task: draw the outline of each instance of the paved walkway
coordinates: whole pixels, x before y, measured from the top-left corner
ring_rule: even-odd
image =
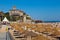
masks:
[[[0,40],[11,40],[10,37],[9,32],[6,31],[6,26],[2,26],[2,28],[0,28]]]
[[[1,34],[0,32],[0,40],[6,40],[6,32],[2,32]]]

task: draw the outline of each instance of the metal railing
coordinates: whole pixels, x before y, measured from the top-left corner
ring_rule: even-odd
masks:
[[[6,40],[14,40],[9,31],[7,32],[6,33]]]

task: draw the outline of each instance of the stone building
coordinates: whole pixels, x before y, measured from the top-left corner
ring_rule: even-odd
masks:
[[[26,13],[20,10],[16,9],[15,5],[12,10],[9,11],[10,20],[11,19],[17,19],[15,18],[19,19],[14,21],[25,22],[25,24],[28,20],[30,23],[31,19],[32,18],[28,19],[26,18],[28,17],[27,14],[24,14]],[[12,18],[12,16],[13,16],[13,17]]]
[[[20,21],[22,21],[23,20],[23,14],[25,12],[22,11],[17,9],[17,10],[15,6],[13,7],[14,8],[9,11],[10,19],[13,19],[13,17],[16,19],[17,18],[18,19],[19,17]],[[17,20],[14,20],[17,21]],[[14,16],[12,17],[12,16]]]
[[[16,15],[23,16],[23,14],[24,12],[20,10],[16,9],[15,5],[12,10],[9,11],[9,15],[11,16],[12,15]]]

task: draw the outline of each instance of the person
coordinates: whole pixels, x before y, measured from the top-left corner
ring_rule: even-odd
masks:
[[[8,31],[8,27],[6,27],[6,31]]]

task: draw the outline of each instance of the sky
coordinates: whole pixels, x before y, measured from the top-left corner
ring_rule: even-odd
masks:
[[[24,12],[32,17],[32,19],[36,20],[49,21],[60,21],[60,0],[0,0],[0,11],[7,12],[11,9],[14,7],[12,6],[16,6],[17,9],[24,11]]]

